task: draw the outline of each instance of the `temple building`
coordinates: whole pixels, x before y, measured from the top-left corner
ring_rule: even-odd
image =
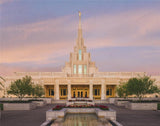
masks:
[[[6,83],[9,87],[10,82],[23,77],[27,75],[32,77],[33,80],[35,84],[39,84],[43,86],[45,90],[45,97],[51,97],[56,100],[60,100],[76,98],[87,98],[97,100],[103,100],[108,98],[109,97],[115,97],[116,95],[116,86],[120,84],[120,82],[125,81],[133,77],[142,76],[147,74],[144,72],[99,72],[97,66],[96,68],[95,62],[91,61],[91,56],[89,52],[87,52],[86,45],[85,47],[82,31],[81,16],[81,12],[79,12],[79,20],[78,31],[78,35],[75,47],[74,46],[74,51],[70,53],[70,57],[69,61],[65,63],[65,65],[62,70],[62,72],[16,72],[15,71],[14,76],[6,77]],[[157,79],[157,83],[160,84],[160,78],[158,75]]]

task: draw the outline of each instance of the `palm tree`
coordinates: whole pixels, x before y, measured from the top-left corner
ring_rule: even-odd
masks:
[[[4,89],[4,86],[2,82],[1,81],[1,80],[5,81],[5,79],[4,78],[0,76],[0,90]],[[0,120],[1,118],[1,107],[0,109]]]
[[[5,81],[5,80],[1,75],[0,77],[0,89],[1,91],[4,87],[3,82],[2,84],[1,80]]]
[[[4,78],[0,76],[0,80],[1,78],[0,83],[0,87],[1,85],[0,89],[4,88],[4,86],[2,82],[1,81],[1,80],[5,81],[5,79]]]

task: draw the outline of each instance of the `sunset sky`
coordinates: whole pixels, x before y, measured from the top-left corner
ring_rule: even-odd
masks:
[[[10,75],[14,72],[37,72],[41,71],[50,72],[61,71],[61,69],[69,59],[69,55],[76,43],[78,24],[78,11],[81,11],[82,15],[82,23],[83,35],[87,51],[91,53],[92,61],[95,61],[99,71],[106,72],[136,72],[147,72],[150,74],[160,74],[160,0],[86,0],[68,0],[0,0],[0,75]]]

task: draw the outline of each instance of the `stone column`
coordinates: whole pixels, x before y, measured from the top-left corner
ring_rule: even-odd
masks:
[[[105,100],[106,99],[105,94],[106,87],[105,84],[105,80],[102,80],[101,89],[101,100]]]
[[[72,99],[71,98],[71,85],[72,84],[68,83],[68,100]]]
[[[93,81],[90,81],[89,90],[89,97],[92,101],[93,99]]]
[[[59,82],[60,81],[56,80],[55,89],[55,99],[58,100],[59,100]]]

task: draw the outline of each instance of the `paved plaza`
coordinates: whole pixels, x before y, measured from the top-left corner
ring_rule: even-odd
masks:
[[[116,110],[117,114],[117,121],[121,123],[124,126],[160,126],[160,111],[155,111],[139,110],[131,110],[127,109],[124,107],[118,107],[114,105],[107,105],[111,108],[115,110]]]
[[[46,112],[47,110],[52,108],[55,105],[48,105],[46,106],[37,108],[33,110],[17,111],[3,111],[2,113],[2,117],[0,121],[0,126],[39,126],[45,121],[46,117]]]
[[[40,107],[34,110],[26,111],[3,111],[2,113],[2,117],[0,121],[0,126],[40,126],[45,120],[45,114],[46,110],[50,109],[55,105],[48,105],[44,107]],[[160,111],[135,111],[126,109],[123,107],[118,107],[114,105],[107,105],[111,108],[117,111],[117,121],[124,125],[125,126],[160,126]]]

